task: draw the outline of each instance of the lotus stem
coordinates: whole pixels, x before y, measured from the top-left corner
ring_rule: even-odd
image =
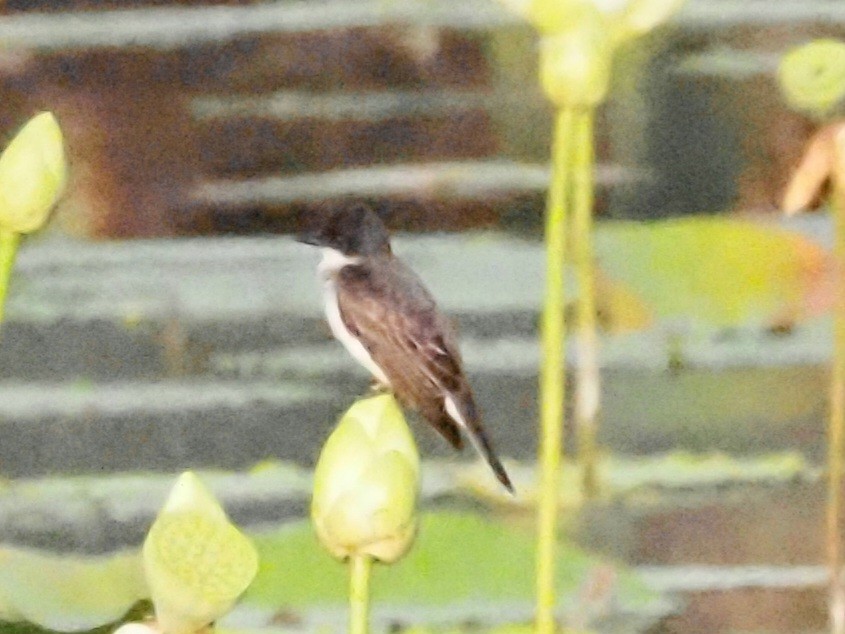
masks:
[[[20,233],[4,230],[0,230],[0,325],[4,319],[6,298],[13,268],[20,239]]]
[[[369,590],[372,565],[372,556],[360,554],[351,556],[349,561],[350,571],[350,586],[349,590],[350,610],[350,634],[367,634],[369,630]]]
[[[600,375],[598,359],[598,339],[596,327],[596,299],[593,248],[593,177],[594,165],[593,130],[594,108],[586,108],[578,111],[575,127],[575,145],[573,153],[572,177],[573,181],[572,258],[576,273],[579,294],[577,306],[578,342],[578,361],[576,377],[575,418],[578,446],[578,461],[581,466],[585,496],[593,497],[597,494],[598,484],[596,472],[597,420],[600,404]]]
[[[828,494],[826,518],[826,548],[830,579],[830,599],[831,633],[845,634],[845,589],[842,582],[842,559],[841,534],[843,457],[843,446],[845,423],[845,289],[839,287],[837,293],[834,314],[834,340],[833,363],[831,374],[829,423],[828,428]],[[836,180],[832,201],[835,229],[834,251],[838,272],[845,263],[845,181],[841,175]],[[842,150],[838,149],[838,158],[842,159]]]
[[[546,277],[545,300],[541,321],[542,351],[542,363],[540,371],[540,440],[539,455],[541,470],[539,489],[536,579],[536,627],[538,634],[552,634],[555,630],[555,569],[561,460],[563,448],[563,432],[565,389],[565,329],[564,316],[565,302],[564,285],[566,241],[566,218],[570,183],[575,109],[562,107],[556,114],[552,151],[552,173],[547,201],[545,238],[546,246]]]

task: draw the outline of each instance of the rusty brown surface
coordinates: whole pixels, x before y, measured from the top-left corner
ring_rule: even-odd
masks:
[[[368,204],[389,220],[391,226],[400,231],[458,231],[470,229],[499,227],[506,210],[521,210],[527,216],[537,216],[533,220],[535,224],[541,222],[541,217],[534,211],[542,209],[543,197],[526,195],[497,196],[488,200],[447,200],[419,196],[372,198],[328,198],[320,203],[311,204],[305,203],[276,204],[265,202],[243,205],[236,209],[195,204],[178,215],[182,222],[174,229],[177,235],[199,235],[273,233],[288,233],[301,231],[305,218],[317,210],[334,205],[348,205],[352,200]],[[532,222],[531,218],[525,218],[525,222]]]
[[[484,89],[489,83],[489,68],[478,36],[447,29],[421,33],[396,27],[245,36],[224,42],[186,46],[172,51],[129,47],[7,55],[0,67],[0,97],[7,106],[0,118],[0,127],[9,135],[29,113],[46,108],[56,113],[66,133],[72,170],[71,186],[59,213],[62,227],[74,234],[109,237],[134,237],[216,233],[229,226],[254,231],[290,230],[289,210],[198,208],[190,204],[190,191],[198,181],[219,176],[241,179],[382,163],[485,157],[499,149],[487,114],[476,106],[428,115],[395,116],[367,121],[351,117],[331,122],[304,112],[292,118],[241,116],[198,120],[190,106],[194,97],[246,98],[269,95],[278,90],[333,91]],[[469,213],[462,207],[444,211],[461,226],[490,220],[482,204]],[[414,222],[412,226],[447,226],[447,219]]]
[[[281,120],[266,116],[232,116],[199,122],[196,131],[204,173],[210,176],[235,177],[239,175],[266,176],[282,173],[291,174],[383,163],[452,159],[482,158],[496,153],[495,134],[486,111],[479,107],[440,115],[420,116],[400,116],[372,121],[349,120],[341,121],[327,121],[307,116],[294,120]]]
[[[519,89],[534,84],[533,72],[503,85],[491,44],[493,35],[483,30],[389,23],[373,26],[228,36],[219,40],[156,48],[131,45],[48,51],[7,50],[0,57],[0,136],[6,138],[38,109],[54,109],[67,132],[73,184],[59,214],[62,229],[78,235],[118,237],[216,233],[223,231],[285,231],[295,224],[296,210],[256,200],[254,205],[198,204],[190,198],[197,185],[216,179],[246,182],[259,178],[323,172],[340,168],[507,157],[538,163],[546,161],[549,132],[548,109],[539,92]],[[734,130],[725,147],[707,146],[708,160],[739,167],[715,171],[720,181],[708,188],[692,186],[711,177],[698,171],[699,155],[681,139],[668,160],[659,140],[644,134],[642,149],[625,155],[645,163],[628,168],[659,166],[651,189],[674,192],[662,209],[659,196],[620,198],[613,215],[649,218],[684,209],[706,210],[711,203],[692,200],[698,195],[724,192],[724,204],[739,210],[773,210],[813,124],[785,108],[771,76],[761,75],[742,81],[716,79],[718,99],[695,110],[696,116],[713,120],[708,130]],[[307,112],[281,116],[257,112],[198,117],[193,104],[197,99],[264,99],[284,90],[316,95],[407,92],[467,94],[468,102],[434,112],[393,113],[388,116],[331,118]],[[496,197],[469,202],[445,200],[404,203],[388,197],[374,201],[415,219],[405,229],[485,226],[493,220],[523,214],[534,229],[543,201],[529,193],[530,204]],[[724,45],[746,49],[776,49],[805,36],[827,33],[825,26],[794,33],[784,26],[743,26],[715,34],[702,32],[684,36],[689,51]],[[601,161],[613,160],[618,142],[601,112],[597,120],[597,155]],[[89,0],[71,4],[68,8],[136,7],[138,2],[110,3]],[[535,51],[531,46],[522,52],[529,70]],[[519,154],[526,138],[530,139],[531,157]],[[604,211],[607,201],[600,198],[597,214]],[[198,21],[204,5],[194,5]]]
[[[4,0],[0,5],[0,12],[10,14],[35,11],[44,12],[89,11],[130,9],[143,7],[180,6],[206,6],[217,5],[240,6],[252,4],[257,4],[262,0]]]
[[[802,590],[786,589],[751,588],[730,592],[710,592],[692,593],[685,596],[686,606],[682,613],[666,620],[659,630],[662,634],[712,634],[716,632],[823,632],[826,626],[827,602],[825,590],[818,588]]]

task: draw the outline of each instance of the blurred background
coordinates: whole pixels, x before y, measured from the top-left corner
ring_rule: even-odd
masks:
[[[437,0],[386,0],[271,2],[132,2],[5,0],[1,26],[0,91],[4,105],[0,127],[8,136],[35,109],[52,109],[58,116],[68,137],[74,182],[56,221],[65,232],[92,237],[134,237],[291,231],[298,212],[346,197],[364,198],[389,216],[396,229],[418,230],[499,227],[538,230],[549,147],[550,109],[535,80],[537,40],[531,28],[493,2],[448,3]],[[618,56],[614,94],[598,120],[599,215],[617,218],[652,218],[683,213],[772,209],[812,125],[787,109],[779,95],[773,74],[780,52],[809,38],[841,33],[841,10],[835,1],[785,2],[773,10],[759,1],[691,0],[672,24]]]
[[[289,238],[313,211],[353,200],[371,203],[397,234],[395,250],[417,270],[461,328],[465,361],[492,435],[530,498],[536,441],[537,317],[543,293],[542,229],[553,113],[536,82],[537,33],[492,0],[287,0],[246,2],[198,0],[0,0],[0,136],[5,142],[35,111],[53,110],[66,136],[70,185],[47,230],[26,240],[17,266],[0,351],[0,539],[26,545],[94,553],[140,542],[173,474],[188,467],[214,471],[216,489],[236,520],[251,526],[303,517],[308,504],[307,472],[337,415],[368,387],[368,379],[331,337],[323,320],[315,271],[317,255]],[[819,123],[786,107],[774,76],[783,51],[814,38],[845,36],[845,5],[837,0],[689,0],[670,23],[619,53],[612,95],[597,117],[598,262],[614,274],[634,269],[659,286],[665,271],[702,275],[678,307],[675,286],[641,302],[611,283],[601,300],[603,385],[600,442],[606,453],[632,459],[617,470],[607,498],[586,508],[568,527],[578,544],[642,571],[659,588],[681,594],[686,602],[651,632],[788,632],[824,630],[826,614],[822,545],[824,428],[831,321],[821,315],[832,227],[822,213],[790,224],[785,242],[692,227],[705,246],[669,249],[677,234],[644,237],[609,220],[639,221],[721,214],[781,227],[778,206],[787,180]],[[462,461],[426,426],[416,425],[422,453],[439,464],[425,469],[428,506],[489,507],[509,518],[519,514]],[[724,304],[737,288],[711,292],[712,280],[757,280],[748,263],[763,262],[779,303]],[[613,574],[584,603],[603,617],[612,612]],[[734,254],[733,260],[707,268],[714,252]],[[681,451],[665,464],[641,461]],[[790,257],[766,259],[786,243]],[[277,460],[301,470],[282,476]]]

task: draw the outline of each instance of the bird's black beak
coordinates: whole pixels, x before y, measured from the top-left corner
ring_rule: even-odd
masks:
[[[311,230],[307,230],[295,236],[295,240],[301,243],[315,246],[319,246],[323,243],[319,236],[317,232]]]

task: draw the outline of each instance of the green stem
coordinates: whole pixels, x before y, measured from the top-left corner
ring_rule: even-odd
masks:
[[[578,442],[578,458],[583,471],[584,493],[589,497],[597,495],[596,456],[596,436],[597,418],[600,402],[600,376],[598,358],[598,339],[596,325],[596,299],[593,248],[593,171],[594,167],[593,130],[594,109],[588,108],[578,112],[575,134],[576,139],[573,157],[573,186],[572,257],[576,272],[579,296],[577,305],[578,341],[578,362],[576,378],[575,419]]]
[[[541,470],[538,510],[536,581],[537,602],[536,611],[536,627],[538,634],[552,634],[555,629],[555,568],[561,457],[563,449],[563,430],[565,387],[565,329],[564,320],[565,298],[564,291],[565,235],[566,213],[575,112],[572,108],[562,108],[556,115],[552,154],[552,176],[548,194],[546,216],[546,277],[545,300],[541,321],[542,351],[542,363],[540,371],[540,441],[539,454]]]
[[[16,254],[20,239],[20,234],[10,231],[0,230],[0,324],[2,324],[4,317],[4,310],[9,283],[16,256]]]
[[[828,494],[826,520],[826,546],[830,580],[830,592],[831,632],[838,634],[845,632],[845,591],[842,584],[842,555],[840,530],[842,510],[843,447],[845,421],[845,295],[845,289],[839,287],[835,305],[833,366],[831,373],[828,439]],[[840,267],[845,263],[845,193],[842,189],[845,185],[841,182],[836,185],[833,197],[833,210],[835,221],[835,236],[834,255]]]
[[[355,555],[350,558],[350,586],[349,590],[350,610],[350,634],[367,634],[369,627],[369,592],[370,576],[372,565],[372,558],[367,555]]]

